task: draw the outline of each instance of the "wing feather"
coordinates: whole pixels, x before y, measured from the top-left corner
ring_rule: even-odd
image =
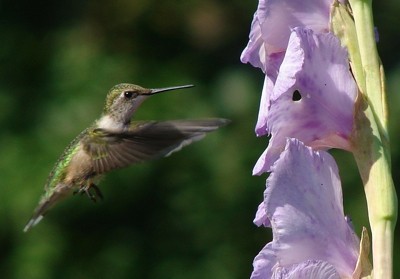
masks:
[[[225,119],[205,119],[203,120],[183,120],[156,122],[134,122],[125,132],[118,132],[97,128],[88,133],[88,136],[83,140],[85,151],[89,153],[93,159],[94,170],[98,174],[104,173],[113,169],[121,168],[133,164],[160,157],[168,156],[172,153],[179,150],[183,147],[201,139],[209,132],[213,131],[222,126],[226,125],[229,121]]]

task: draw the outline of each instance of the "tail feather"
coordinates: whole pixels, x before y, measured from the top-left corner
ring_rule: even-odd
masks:
[[[33,216],[24,228],[24,232],[28,232],[31,228],[35,226],[43,219],[44,215],[39,215],[37,216]]]
[[[28,222],[24,228],[24,232],[26,232],[36,225],[42,220],[44,216],[47,212],[50,206],[50,200],[42,200],[35,210],[31,218]]]
[[[24,228],[23,232],[28,232],[31,228],[37,225],[43,218],[48,211],[57,203],[62,199],[67,196],[67,194],[71,191],[64,191],[67,190],[64,186],[61,191],[55,191],[49,195],[44,195],[39,203],[39,204],[34,211],[33,215]]]

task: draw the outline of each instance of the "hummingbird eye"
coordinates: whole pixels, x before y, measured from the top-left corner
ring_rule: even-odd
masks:
[[[124,93],[124,97],[128,99],[134,98],[138,96],[138,94],[136,92],[132,91],[125,91]]]

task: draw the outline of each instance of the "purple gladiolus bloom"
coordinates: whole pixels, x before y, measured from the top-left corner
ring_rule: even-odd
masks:
[[[249,37],[249,42],[242,54],[241,59],[242,63],[249,63],[256,67],[261,68],[266,74],[271,54],[282,52],[286,50],[290,34],[292,28],[299,27],[306,27],[318,32],[327,32],[329,28],[330,7],[334,1],[330,0],[305,0],[301,1],[295,0],[260,0],[256,11],[253,20]]]
[[[296,28],[292,30],[286,53],[278,72],[274,86],[267,80],[264,90],[269,90],[270,94],[263,94],[259,116],[257,127],[258,134],[268,133],[272,135],[268,147],[258,161],[253,171],[254,174],[260,174],[269,170],[283,149],[287,137],[296,138],[315,149],[341,148],[347,150],[351,150],[350,138],[353,127],[353,118],[355,101],[357,96],[357,86],[349,70],[347,51],[341,46],[339,40],[330,33],[315,34],[311,29]]]
[[[256,127],[256,132],[257,136],[262,136],[268,134],[267,125],[267,116],[270,104],[270,96],[276,80],[280,65],[287,49],[290,36],[293,28],[297,27],[310,29],[317,33],[324,33],[329,32],[329,22],[331,5],[333,4],[333,0],[306,0],[302,1],[292,0],[260,0],[258,6],[257,10],[254,15],[249,37],[249,41],[241,56],[242,63],[249,63],[256,67],[261,68],[266,75],[261,99],[259,115]]]
[[[255,259],[253,264],[254,268],[251,279],[280,278],[346,278],[351,277],[356,265],[358,254],[359,241],[344,215],[343,209],[341,185],[337,167],[333,158],[326,151],[314,151],[296,139],[288,139],[285,149],[273,166],[271,174],[267,181],[267,187],[264,193],[264,205],[259,207],[258,220],[268,219],[273,230],[273,241],[266,245]]]
[[[257,10],[254,15],[249,37],[249,41],[241,56],[242,63],[250,63],[255,67],[259,67],[266,75],[261,99],[259,116],[256,128],[256,135],[261,136],[267,134],[266,123],[266,117],[269,107],[269,96],[275,83],[280,64],[281,64],[286,50],[292,28],[297,27],[306,27],[318,32],[328,32],[329,28],[329,15],[331,0],[307,0],[303,1],[291,0],[260,0]]]

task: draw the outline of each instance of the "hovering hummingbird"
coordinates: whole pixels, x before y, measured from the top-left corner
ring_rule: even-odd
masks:
[[[164,121],[131,121],[132,117],[143,101],[152,95],[168,91],[193,87],[193,85],[187,85],[155,89],[148,89],[132,84],[123,83],[115,86],[108,93],[102,116],[89,127],[79,134],[66,148],[49,175],[45,188],[45,192],[34,212],[32,217],[24,228],[25,232],[40,222],[49,209],[64,198],[74,193],[85,194],[94,201],[103,197],[96,183],[101,175],[120,168],[159,157],[165,157],[187,145],[204,138],[205,134],[227,124],[229,120],[217,118],[211,119]]]

